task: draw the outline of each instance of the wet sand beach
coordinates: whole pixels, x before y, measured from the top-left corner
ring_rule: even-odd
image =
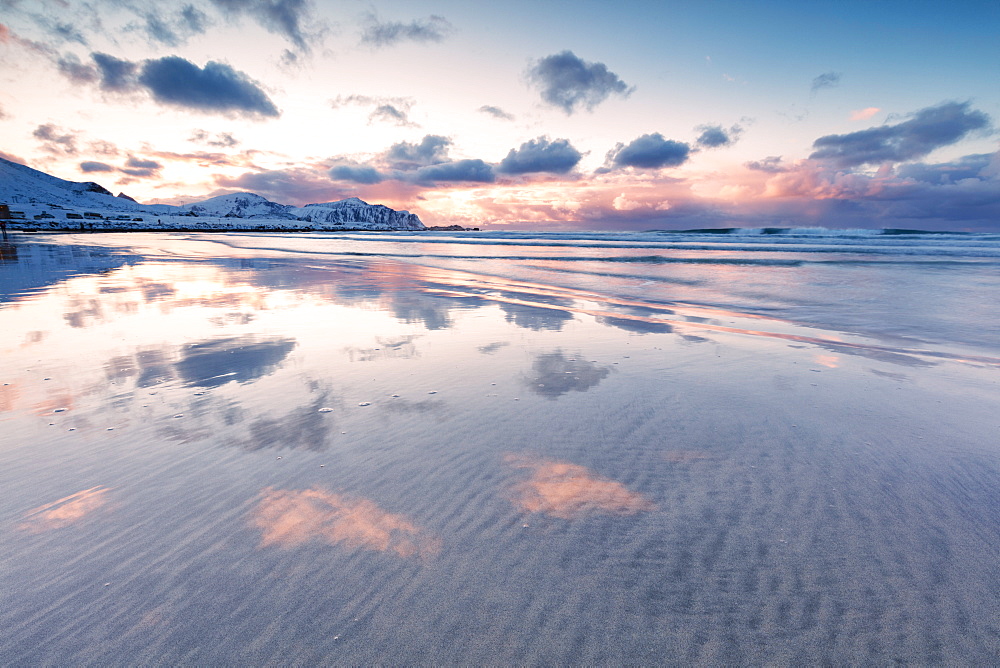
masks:
[[[629,238],[464,235],[419,239],[386,235],[118,235],[18,235],[0,267],[0,663],[11,665],[640,664],[691,665],[911,664],[990,665],[1000,660],[1000,362],[995,240],[963,255],[953,246],[910,245],[905,253],[829,246],[725,247],[698,238],[685,244],[648,235]]]

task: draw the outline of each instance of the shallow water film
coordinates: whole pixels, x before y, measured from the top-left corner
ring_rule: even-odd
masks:
[[[719,239],[719,235],[459,235],[19,235],[4,246],[0,270],[0,663],[11,665],[578,664],[993,664],[1000,660],[1000,252],[997,239],[969,237]]]

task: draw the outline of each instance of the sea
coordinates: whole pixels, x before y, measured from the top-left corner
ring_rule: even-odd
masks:
[[[374,664],[994,665],[1000,655],[1000,234],[804,228],[623,232],[458,231],[454,232],[13,234],[0,249],[0,660],[7,665],[362,665]]]

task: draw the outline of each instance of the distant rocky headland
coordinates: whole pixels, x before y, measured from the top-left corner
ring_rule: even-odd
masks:
[[[226,194],[183,206],[141,204],[122,192],[116,196],[97,183],[67,181],[0,157],[0,206],[0,215],[9,229],[45,231],[181,231],[241,230],[256,231],[462,231],[470,229],[455,225],[427,228],[417,215],[378,204],[370,204],[356,197],[334,202],[308,204],[300,207],[272,202],[259,195],[247,192]]]

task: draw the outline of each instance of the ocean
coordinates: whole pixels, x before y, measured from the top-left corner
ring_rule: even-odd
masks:
[[[619,233],[484,232],[297,234],[19,234],[0,249],[0,662],[11,665],[592,664],[994,664],[1000,653],[1000,234],[770,228],[757,230]]]

